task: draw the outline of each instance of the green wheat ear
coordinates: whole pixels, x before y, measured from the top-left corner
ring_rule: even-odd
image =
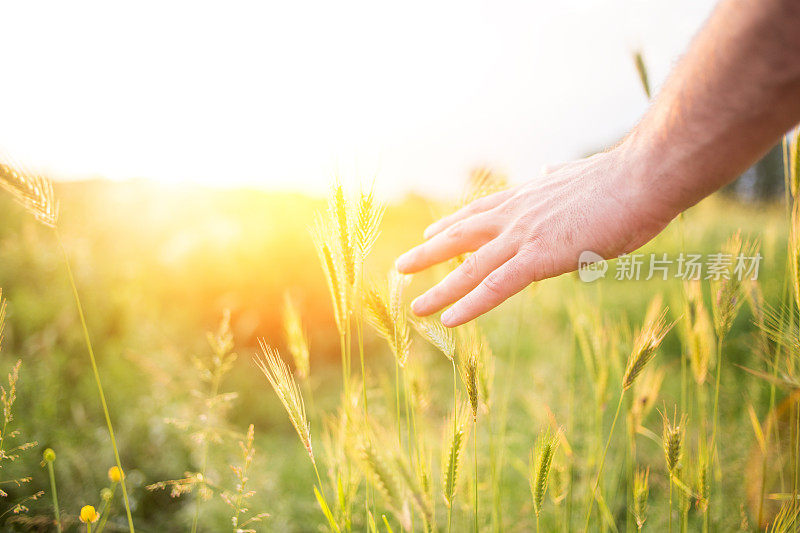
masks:
[[[449,443],[449,447],[444,448],[443,463],[442,467],[443,479],[442,484],[445,503],[448,508],[452,507],[453,502],[457,489],[458,477],[464,445],[467,439],[470,408],[463,402],[453,415],[455,419],[455,423],[446,423],[447,438],[443,441]]]
[[[643,470],[638,467],[634,475],[633,490],[634,506],[632,511],[637,525],[637,529],[641,531],[647,518],[647,507],[649,492],[649,468]]]
[[[549,428],[540,434],[534,447],[531,453],[530,466],[531,473],[530,480],[534,508],[537,518],[540,516],[548,484],[552,462],[554,456],[560,439],[560,430],[553,435]]]

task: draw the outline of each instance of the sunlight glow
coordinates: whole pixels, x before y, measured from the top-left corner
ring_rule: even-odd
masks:
[[[4,79],[0,110],[0,149],[59,179],[105,177],[113,179],[146,178],[163,181],[321,191],[333,172],[368,177],[379,174],[386,193],[416,190],[428,193],[453,193],[473,165],[493,164],[518,181],[534,175],[542,164],[577,157],[610,144],[631,127],[646,106],[631,61],[631,50],[642,47],[657,85],[710,10],[711,1],[601,0],[560,2],[332,2],[15,2],[5,6],[0,41]]]

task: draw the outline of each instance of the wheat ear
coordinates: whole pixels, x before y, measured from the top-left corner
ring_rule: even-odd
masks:
[[[258,339],[262,354],[253,356],[255,363],[264,374],[288,413],[291,422],[298,434],[312,462],[316,465],[310,435],[310,429],[301,392],[289,369],[276,350],[267,344],[263,339]]]
[[[439,320],[427,318],[413,321],[414,327],[420,335],[441,352],[448,360],[453,361],[455,356],[456,348],[456,342],[453,334],[453,330],[445,327]]]
[[[370,188],[369,192],[361,191],[356,218],[356,239],[361,262],[365,259],[374,245],[380,233],[379,229],[385,210],[385,206],[376,201],[374,194],[374,188]]]
[[[6,163],[0,163],[0,186],[12,195],[16,201],[38,220],[51,228],[55,228],[58,220],[59,206],[58,202],[55,198],[51,181],[44,177],[24,170],[17,165]]]
[[[639,531],[641,530],[647,518],[647,508],[649,492],[649,468],[644,470],[638,468],[634,476],[633,491],[633,501],[634,507],[632,511]]]
[[[558,433],[552,434],[549,429],[541,433],[531,453],[530,466],[531,473],[530,478],[530,482],[533,499],[534,510],[538,521],[542,508],[547,488],[553,457],[561,437]]]
[[[642,327],[634,340],[634,347],[629,358],[622,380],[622,386],[623,392],[628,390],[634,383],[636,379],[656,354],[657,348],[674,324],[666,324],[666,315],[669,308],[661,308],[662,301],[659,295],[651,302]]]

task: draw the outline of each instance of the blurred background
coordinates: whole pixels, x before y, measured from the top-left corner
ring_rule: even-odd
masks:
[[[218,186],[239,186],[321,193],[335,170],[344,176],[379,177],[379,190],[390,196],[415,191],[430,195],[454,195],[468,170],[478,164],[496,166],[516,182],[534,177],[542,165],[576,158],[613,144],[635,124],[647,105],[630,58],[634,50],[642,50],[656,89],[715,4],[712,0],[570,0],[563,2],[405,2],[401,4],[366,2],[141,2],[126,4],[101,2],[17,2],[2,8],[6,27],[0,36],[0,55],[6,79],[0,100],[0,148],[27,164],[59,179],[103,178],[121,180],[136,178]]]

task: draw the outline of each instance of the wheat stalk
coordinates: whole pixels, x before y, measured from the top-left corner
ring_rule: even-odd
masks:
[[[0,186],[12,195],[17,202],[36,219],[45,225],[53,229],[62,252],[69,281],[77,308],[94,378],[104,415],[117,467],[123,471],[115,435],[102,384],[82,305],[67,253],[57,228],[59,204],[55,197],[51,180],[47,178],[29,171],[7,160],[0,163]],[[128,525],[131,533],[135,532],[127,490],[126,483],[123,478],[120,482],[122,490]]]
[[[549,429],[542,432],[539,436],[530,457],[530,484],[532,493],[534,509],[537,520],[537,529],[548,484],[553,457],[557,448],[560,438],[560,431],[553,435]]]
[[[407,502],[404,500],[402,490],[394,470],[368,438],[364,438],[359,445],[358,452],[359,461],[365,473],[372,483],[380,492],[386,503],[406,530],[410,529],[410,519]]]
[[[442,467],[443,478],[442,482],[444,499],[447,507],[451,509],[456,492],[463,448],[468,436],[468,407],[462,403],[453,415],[454,419],[454,423],[447,423],[445,427],[446,433],[443,442],[450,443],[448,447],[444,448]]]
[[[258,367],[264,374],[288,413],[291,422],[298,434],[312,462],[316,465],[310,435],[310,429],[301,392],[289,369],[276,350],[267,344],[263,339],[259,339],[259,343],[262,353],[261,355],[255,355],[254,359]]]
[[[662,413],[663,423],[662,440],[662,444],[669,473],[673,475],[680,461],[682,452],[682,446],[685,429],[686,415],[682,415],[679,419],[675,414],[671,422],[668,417]]]
[[[649,467],[645,470],[637,469],[634,477],[633,490],[633,502],[634,506],[632,511],[635,519],[638,531],[641,531],[647,518],[647,509],[649,490]]]
[[[703,385],[707,377],[710,361],[715,349],[715,335],[709,314],[703,302],[702,284],[698,281],[684,283],[686,297],[684,305],[685,311],[685,319],[683,329],[687,347],[688,355],[693,376],[697,385]]]
[[[379,235],[379,227],[385,211],[385,206],[376,201],[374,194],[374,188],[370,188],[369,192],[361,191],[360,198],[358,204],[356,230],[357,246],[362,263],[374,245]]]
[[[479,398],[478,369],[479,366],[478,355],[479,346],[473,336],[473,338],[465,344],[467,345],[461,353],[466,352],[466,355],[461,355],[464,359],[462,362],[462,378],[469,402],[473,417],[473,421],[477,421],[477,414]]]
[[[333,239],[331,227],[323,217],[317,217],[311,228],[311,235],[321,263],[332,301],[335,321],[339,335],[343,337],[345,333],[345,324],[347,304],[346,293],[344,286],[343,271],[336,266],[339,262],[336,258],[335,250],[330,244]]]
[[[655,355],[658,347],[674,324],[667,325],[665,320],[668,308],[661,309],[662,303],[660,295],[652,301],[646,314],[644,323],[634,341],[634,347],[629,358],[622,380],[622,386],[623,392],[628,390],[634,383],[636,379]]]
[[[367,321],[387,342],[399,365],[404,368],[410,348],[410,330],[406,313],[400,302],[400,281],[396,281],[404,278],[391,276],[388,290],[374,283],[365,293],[365,305],[367,312]]]
[[[635,382],[638,377],[655,355],[658,347],[674,324],[667,325],[665,319],[668,308],[662,309],[662,296],[658,296],[651,301],[642,326],[635,338],[633,349],[629,357],[625,371],[623,375],[621,391],[607,440],[601,458],[585,518],[584,533],[588,531],[591,515],[602,475],[604,464],[624,398],[625,393]]]
[[[671,533],[672,527],[672,489],[676,479],[682,452],[682,446],[685,429],[686,416],[682,414],[679,420],[675,414],[671,422],[666,415],[662,413],[663,422],[662,443],[669,475],[669,495],[668,518],[668,528]]]
[[[59,205],[55,197],[51,181],[44,177],[27,171],[16,165],[7,163],[0,163],[0,186],[12,195],[19,204],[39,221],[52,228],[56,227],[59,211]]]
[[[418,333],[443,354],[448,360],[453,361],[455,356],[456,348],[456,342],[453,330],[444,326],[441,321],[429,318],[413,320],[413,324]]]
[[[334,182],[329,200],[329,214],[333,223],[342,261],[342,268],[345,274],[345,278],[349,286],[354,286],[356,279],[356,262],[355,253],[352,235],[352,217],[350,211],[341,182],[337,178]]]
[[[794,530],[798,522],[798,518],[800,515],[800,502],[794,499],[783,502],[777,514],[768,528],[768,533],[788,533]]]
[[[395,464],[402,480],[403,480],[411,496],[412,501],[417,508],[425,526],[423,530],[428,531],[432,529],[433,519],[433,504],[429,496],[428,487],[422,486],[417,482],[407,461],[403,457],[399,456],[395,460]],[[425,478],[423,475],[423,482]]]
[[[284,296],[284,304],[282,316],[283,326],[287,347],[293,359],[298,376],[302,379],[307,379],[310,371],[309,352],[307,335],[303,327],[300,314],[295,303],[287,292]]]

